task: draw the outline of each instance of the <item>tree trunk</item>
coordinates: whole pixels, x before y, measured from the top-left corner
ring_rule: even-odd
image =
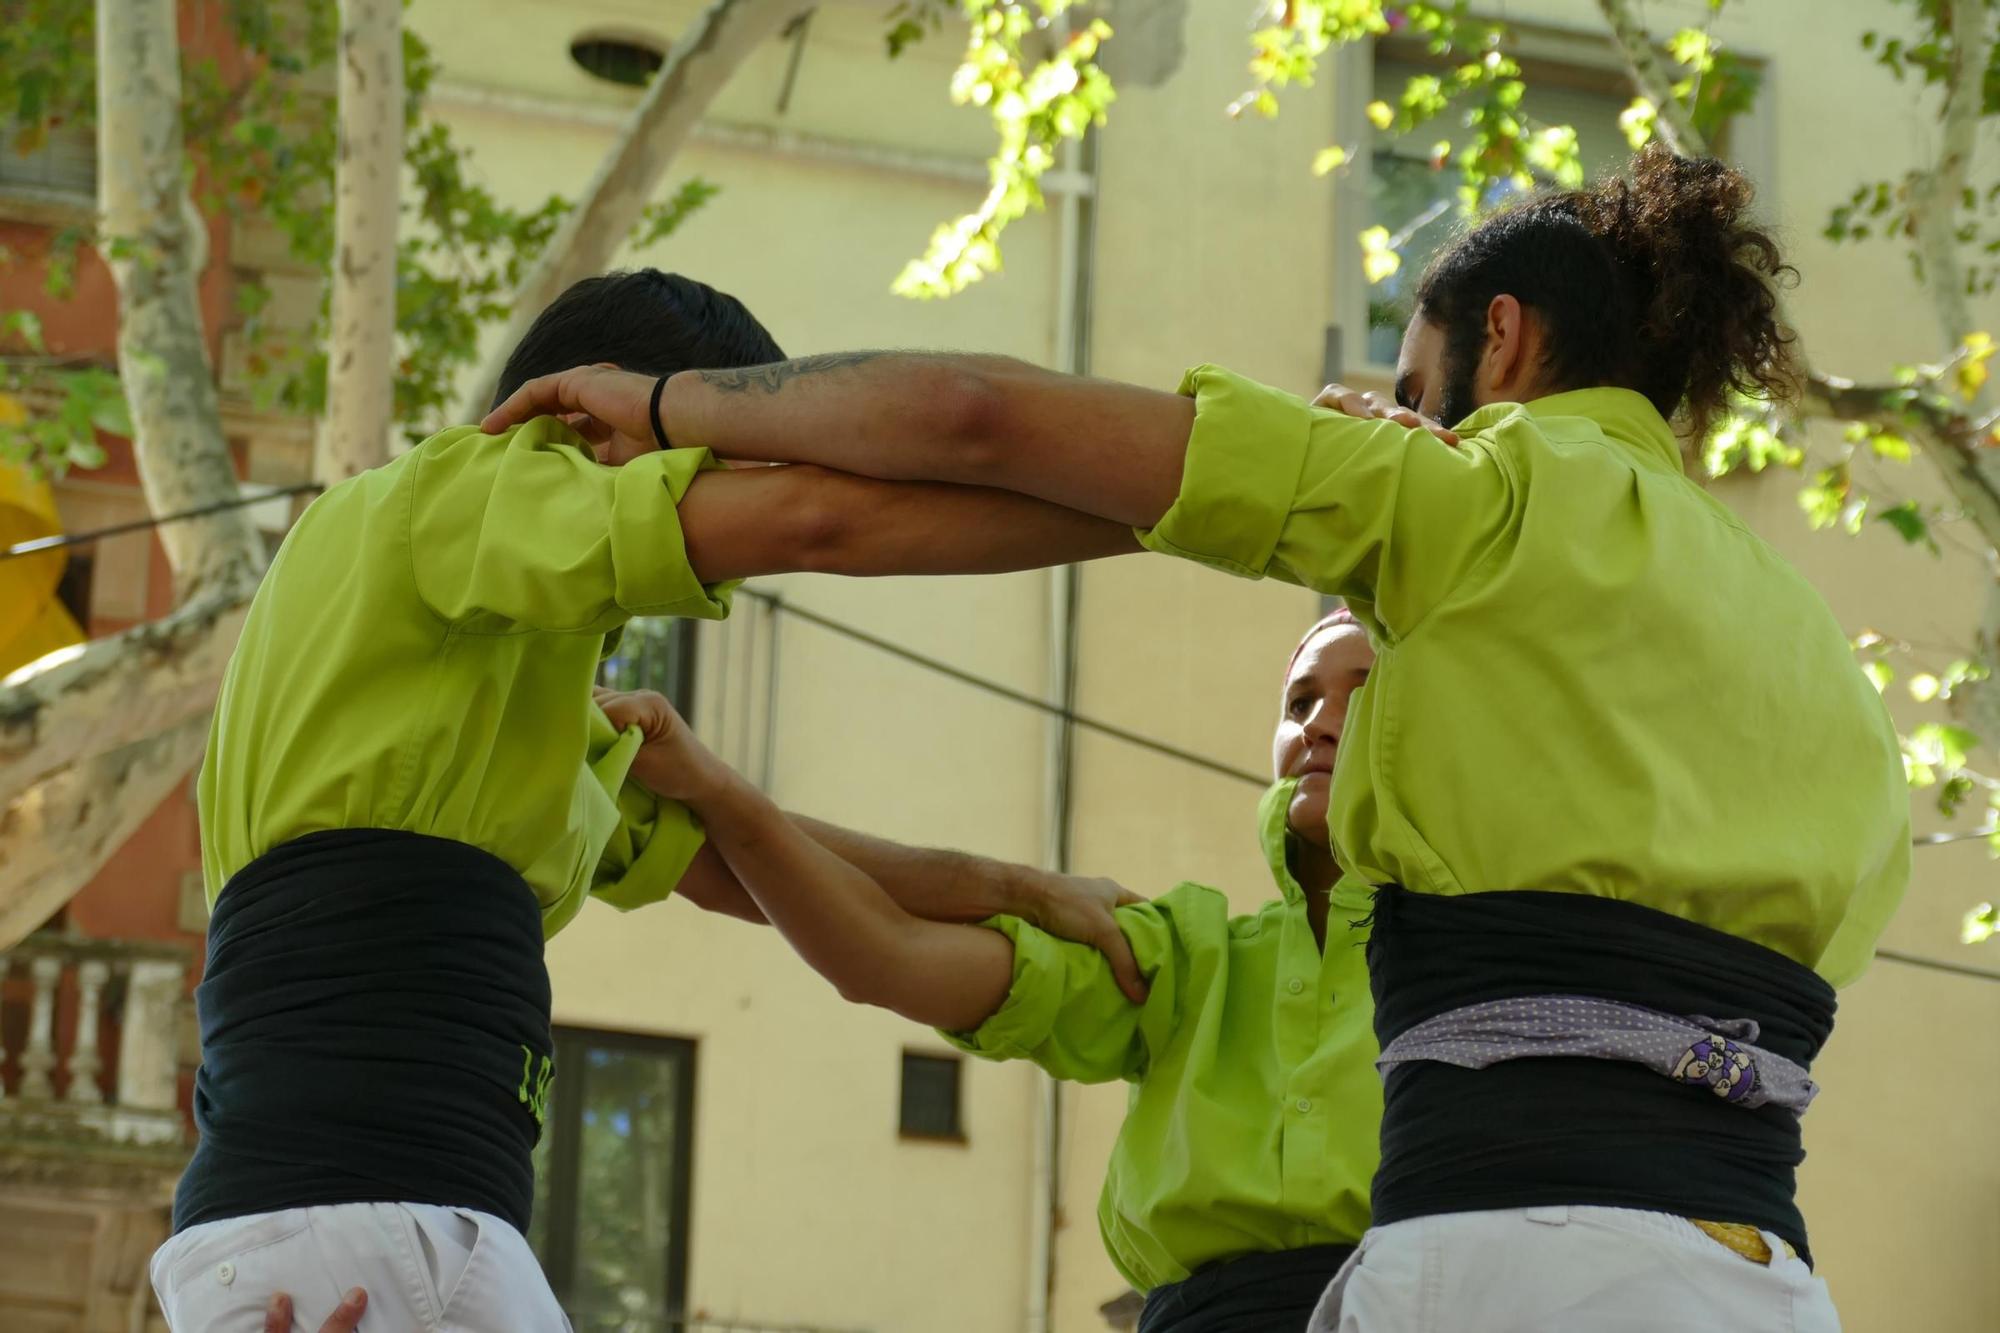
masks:
[[[207,711],[261,565],[261,545],[247,512],[238,509],[157,529],[172,567],[180,607],[171,618],[25,668],[0,689],[0,861],[9,871],[0,885],[0,949],[34,927],[82,884],[175,786],[199,757]],[[153,513],[201,507],[239,494],[203,336],[195,283],[206,258],[205,235],[187,194],[181,137],[178,33],[174,0],[98,0],[100,250],[111,265],[119,296],[119,362],[133,426],[134,457]]]
[[[0,856],[8,870],[0,885],[0,950],[13,946],[71,898],[133,834],[200,759],[206,738],[208,713],[204,710],[161,732],[68,767],[0,809]]]
[[[338,68],[339,151],[335,173],[335,235],[326,410],[314,453],[317,480],[330,485],[386,462],[393,421],[393,381],[398,209],[404,115],[400,0],[342,0]]]
[[[180,117],[179,49],[174,0],[99,0],[98,11],[100,249],[109,261],[119,290],[119,369],[134,426],[134,449],[146,498],[153,513],[176,512],[235,497],[239,486],[221,428],[216,387],[207,357],[196,290],[206,240],[187,197]],[[182,602],[203,589],[254,585],[261,547],[247,511],[239,509],[159,528]]]
[[[458,416],[469,423],[483,417],[510,352],[542,310],[573,282],[603,271],[639,219],[663,174],[717,94],[760,43],[779,34],[793,19],[815,7],[810,0],[716,0],[676,41],[620,139],[606,157],[582,198],[514,294],[511,319],[475,378]]]

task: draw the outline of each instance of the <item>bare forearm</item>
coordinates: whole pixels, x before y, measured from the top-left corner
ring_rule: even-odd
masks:
[[[688,564],[705,583],[787,572],[815,572],[856,576],[996,573],[1083,561],[1139,549],[1130,528],[1026,495],[985,487],[878,480],[807,464],[704,473],[695,479],[678,507]]]
[[[684,372],[667,381],[659,412],[675,444],[707,447],[721,457],[814,463],[882,479],[940,481],[994,487],[1027,494],[1127,526],[1151,526],[1167,510],[1178,490],[1194,406],[1182,397],[1111,382],[1054,374],[1007,358],[903,353],[841,353],[740,370]]]
[[[953,850],[912,847],[793,813],[790,818],[817,843],[870,876],[906,913],[932,921],[972,923],[1000,914],[1028,915],[1042,873],[1034,868]]]
[[[1039,371],[1008,359],[989,356],[865,351],[816,355],[764,366],[683,372],[669,379],[659,409],[675,445],[706,447],[720,457],[818,463],[884,479],[982,483],[970,448],[985,435],[993,383]]]
[[[705,822],[710,842],[772,923],[808,964],[834,984],[847,999],[887,1008],[928,1025],[957,1029],[975,1028],[1003,1002],[1012,978],[1012,946],[999,934],[976,927],[918,920],[902,909],[870,876],[810,838],[756,789],[733,773],[722,770],[687,802]]]
[[[852,576],[981,574],[1015,572],[1132,553],[1142,549],[1130,527],[1023,494],[986,487],[851,478],[853,486],[864,491],[824,550],[817,571]]]

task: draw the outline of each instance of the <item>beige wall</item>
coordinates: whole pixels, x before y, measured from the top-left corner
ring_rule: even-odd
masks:
[[[627,917],[592,907],[551,950],[560,1019],[699,1040],[691,1296],[711,1316],[910,1333],[1026,1327],[1036,1081],[1025,1069],[979,1065],[968,1074],[968,1146],[905,1145],[896,1139],[897,1051],[936,1039],[886,1016],[846,1008],[768,935],[673,904]],[[697,144],[674,171],[716,179],[724,193],[647,261],[685,269],[744,297],[794,353],[870,344],[973,347],[1055,362],[1060,262],[1053,213],[1010,230],[1005,274],[950,302],[915,304],[888,295],[888,281],[939,221],[973,202],[979,185],[953,176],[987,150],[983,118],[943,100],[954,44],[937,40],[894,65],[881,58],[877,6],[836,4],[816,16],[788,114],[774,112],[786,52],[774,43],[730,87],[716,117],[954,160],[960,168],[890,170]],[[1291,96],[1279,121],[1227,121],[1220,109],[1242,87],[1242,5],[1193,4],[1184,66],[1160,88],[1125,87],[1101,143],[1090,355],[1095,372],[1162,386],[1205,359],[1303,390],[1317,386],[1323,332],[1353,276],[1349,235],[1335,236],[1335,189],[1305,171],[1314,149],[1359,131],[1338,121],[1335,79]],[[1808,1121],[1804,1197],[1819,1254],[1852,1330],[1973,1330],[1995,1323],[1987,1257],[2000,1247],[2000,1162],[1990,1149],[2000,1105],[2000,986],[1884,962],[1843,998],[1841,1026],[1819,1069],[1827,1090]],[[1046,846],[1044,725],[1030,714],[793,622],[771,623],[747,604],[727,628],[704,632],[701,725],[737,758],[795,808],[896,835],[1035,860]],[[1724,36],[1771,61],[1759,152],[1767,204],[1804,276],[1793,306],[1822,365],[1862,375],[1935,351],[1928,312],[1909,300],[1905,261],[1892,248],[1834,249],[1817,235],[1826,211],[1858,178],[1854,160],[1892,177],[1931,139],[1925,112],[1859,53],[1858,33],[1884,5],[1771,0],[1730,10]],[[1296,588],[1231,582],[1193,567],[1143,557],[1090,568],[1083,583],[1082,709],[1253,771],[1263,771],[1277,669],[1317,602]],[[494,186],[515,200],[580,189],[611,133],[574,109],[630,103],[572,68],[567,41],[593,24],[672,32],[694,5],[418,0],[411,15],[445,59],[445,80],[545,102],[509,108],[446,95]],[[1153,894],[1189,877],[1225,886],[1244,908],[1265,896],[1249,787],[1085,734],[1078,743],[1076,865]],[[1939,564],[1877,528],[1859,541],[1808,532],[1785,476],[1724,484],[1722,494],[1814,577],[1845,624],[1952,643],[1972,625],[1980,570],[1954,553]],[[1046,688],[1048,581],[1026,576],[971,582],[782,580],[785,597],[1031,691]],[[1063,1091],[1062,1198],[1052,1328],[1071,1333],[1102,1327],[1095,1307],[1122,1289],[1095,1236],[1095,1193],[1124,1097],[1106,1088]],[[1886,943],[1909,953],[1995,965],[1955,943],[1957,916],[1991,884],[1992,865],[1975,845],[1919,852],[1917,882]],[[1587,0],[1509,4],[1508,14],[1587,29],[1597,11]],[[1921,468],[1892,477],[1899,490],[1926,494]],[[1654,3],[1656,25],[1703,6]],[[775,716],[763,703],[775,660]]]

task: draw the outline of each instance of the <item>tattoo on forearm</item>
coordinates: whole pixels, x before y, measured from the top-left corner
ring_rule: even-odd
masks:
[[[779,363],[732,369],[699,371],[698,375],[704,383],[723,392],[738,393],[760,390],[767,394],[775,394],[791,380],[854,366],[876,359],[885,353],[871,351],[813,355]]]

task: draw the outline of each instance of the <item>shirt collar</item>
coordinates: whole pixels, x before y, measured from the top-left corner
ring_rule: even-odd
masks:
[[[1290,803],[1299,783],[1299,778],[1286,778],[1269,787],[1259,803],[1260,842],[1270,871],[1285,901],[1290,904],[1304,901],[1304,892],[1290,870],[1287,851],[1289,833],[1288,812]]]
[[[1476,410],[1454,429],[1461,434],[1477,434],[1522,411],[1539,420],[1570,417],[1588,419],[1606,439],[1678,472],[1683,471],[1681,450],[1671,427],[1646,397],[1627,388],[1593,387],[1540,397],[1525,404],[1492,402]]]
[[[1288,840],[1291,836],[1288,818],[1289,805],[1301,779],[1286,777],[1268,788],[1259,805],[1260,839],[1268,867],[1284,901],[1292,908],[1302,909],[1306,901],[1305,893],[1289,867]],[[1332,906],[1344,912],[1351,911],[1365,915],[1372,910],[1373,886],[1343,868],[1340,877],[1330,890],[1329,900]]]

